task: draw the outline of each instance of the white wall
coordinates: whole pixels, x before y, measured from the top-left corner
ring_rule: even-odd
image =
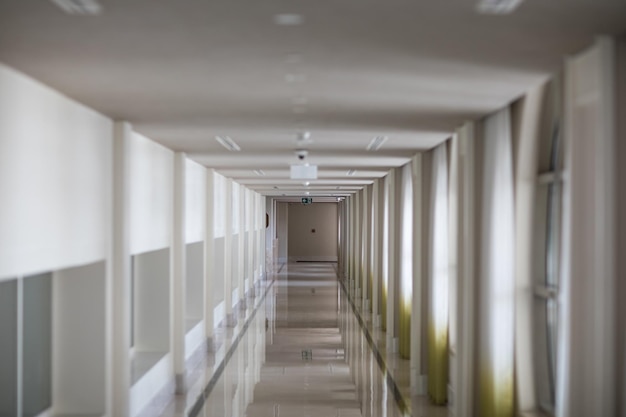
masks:
[[[136,254],[155,250],[170,246],[171,242],[173,206],[173,152],[141,135],[134,132],[130,147],[130,254]]]
[[[9,68],[0,63],[0,281],[53,270],[54,315],[53,332],[53,413],[125,414],[128,409],[135,410],[151,398],[124,393],[130,363],[118,358],[127,350],[126,329],[130,316],[122,307],[129,299],[127,268],[114,266],[112,254],[123,264],[133,255],[154,255],[158,258],[137,262],[135,343],[136,351],[149,350],[168,351],[170,334],[170,258],[174,221],[174,152],[137,133],[127,124],[124,144],[120,148],[123,164],[129,163],[122,181],[116,183],[118,197],[124,196],[116,225],[128,235],[113,242],[113,156],[114,124],[112,120]],[[224,305],[225,280],[237,282],[224,266],[224,259],[233,249],[224,250],[225,233],[236,241],[239,216],[229,216],[233,221],[225,224],[224,186],[232,182],[216,174],[215,223],[216,256],[211,267],[218,272],[213,286],[216,295],[215,318],[221,320],[231,307]],[[185,244],[202,245],[207,224],[206,168],[188,159],[185,163]],[[192,250],[188,270],[197,278],[188,285],[194,296],[204,291],[203,256]],[[203,298],[189,296],[188,317],[203,319]],[[171,377],[171,360],[167,354],[162,367],[156,366],[153,381],[162,382]],[[243,260],[243,252],[234,247],[234,259]],[[162,300],[156,309],[154,299]]]
[[[105,258],[109,228],[111,173],[112,121],[35,81],[0,64],[0,202],[0,279],[94,262]]]

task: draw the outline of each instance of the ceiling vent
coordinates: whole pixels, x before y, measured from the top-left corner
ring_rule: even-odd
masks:
[[[485,14],[508,14],[514,12],[519,6],[523,0],[481,0],[477,6],[477,12]]]
[[[94,0],[50,0],[55,4],[62,9],[65,13],[73,15],[97,15],[101,13],[102,9],[101,5]]]

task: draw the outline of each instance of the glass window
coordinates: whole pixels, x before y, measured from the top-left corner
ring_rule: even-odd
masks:
[[[560,134],[558,124],[554,127],[549,147],[549,157],[548,170],[539,174],[538,180],[537,207],[536,252],[538,263],[537,275],[535,281],[535,316],[534,320],[536,331],[535,351],[537,378],[537,384],[539,403],[542,409],[554,413],[556,382],[557,344],[558,326],[558,303],[560,260],[561,215],[562,211],[561,202],[562,194]]]

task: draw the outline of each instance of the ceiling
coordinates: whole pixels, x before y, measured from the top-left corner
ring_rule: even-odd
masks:
[[[103,11],[97,16],[68,15],[49,0],[0,0],[0,60],[110,117],[131,122],[135,130],[174,150],[185,151],[191,158],[265,195],[339,196],[349,194],[407,162],[412,155],[441,143],[464,121],[479,118],[507,104],[560,68],[564,57],[590,46],[596,34],[618,34],[626,31],[626,0],[526,0],[512,15],[487,15],[476,13],[476,0],[336,0],[329,2],[294,0],[99,0]],[[299,147],[308,149],[307,163],[318,165],[318,178],[308,184],[289,179],[289,165],[299,163],[293,151]],[[216,135],[229,136],[242,148],[240,152],[229,152],[214,139]],[[277,14],[297,14],[302,21],[299,25],[277,25]],[[389,138],[376,153],[365,149],[376,135]],[[310,144],[297,143],[298,136],[310,132]],[[260,168],[265,175],[254,174]]]

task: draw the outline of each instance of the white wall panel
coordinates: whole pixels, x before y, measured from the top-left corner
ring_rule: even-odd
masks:
[[[106,255],[110,201],[112,142],[112,121],[37,82],[0,64],[0,202],[0,280],[12,276],[68,267],[104,259]]]
[[[171,223],[173,207],[173,152],[141,135],[134,132],[130,148],[130,182],[130,250],[132,255],[164,248],[171,245]]]
[[[186,213],[185,217],[186,225],[186,243],[198,242],[204,240],[205,217],[206,205],[206,169],[201,165],[188,159],[186,160],[185,189],[185,205]]]

